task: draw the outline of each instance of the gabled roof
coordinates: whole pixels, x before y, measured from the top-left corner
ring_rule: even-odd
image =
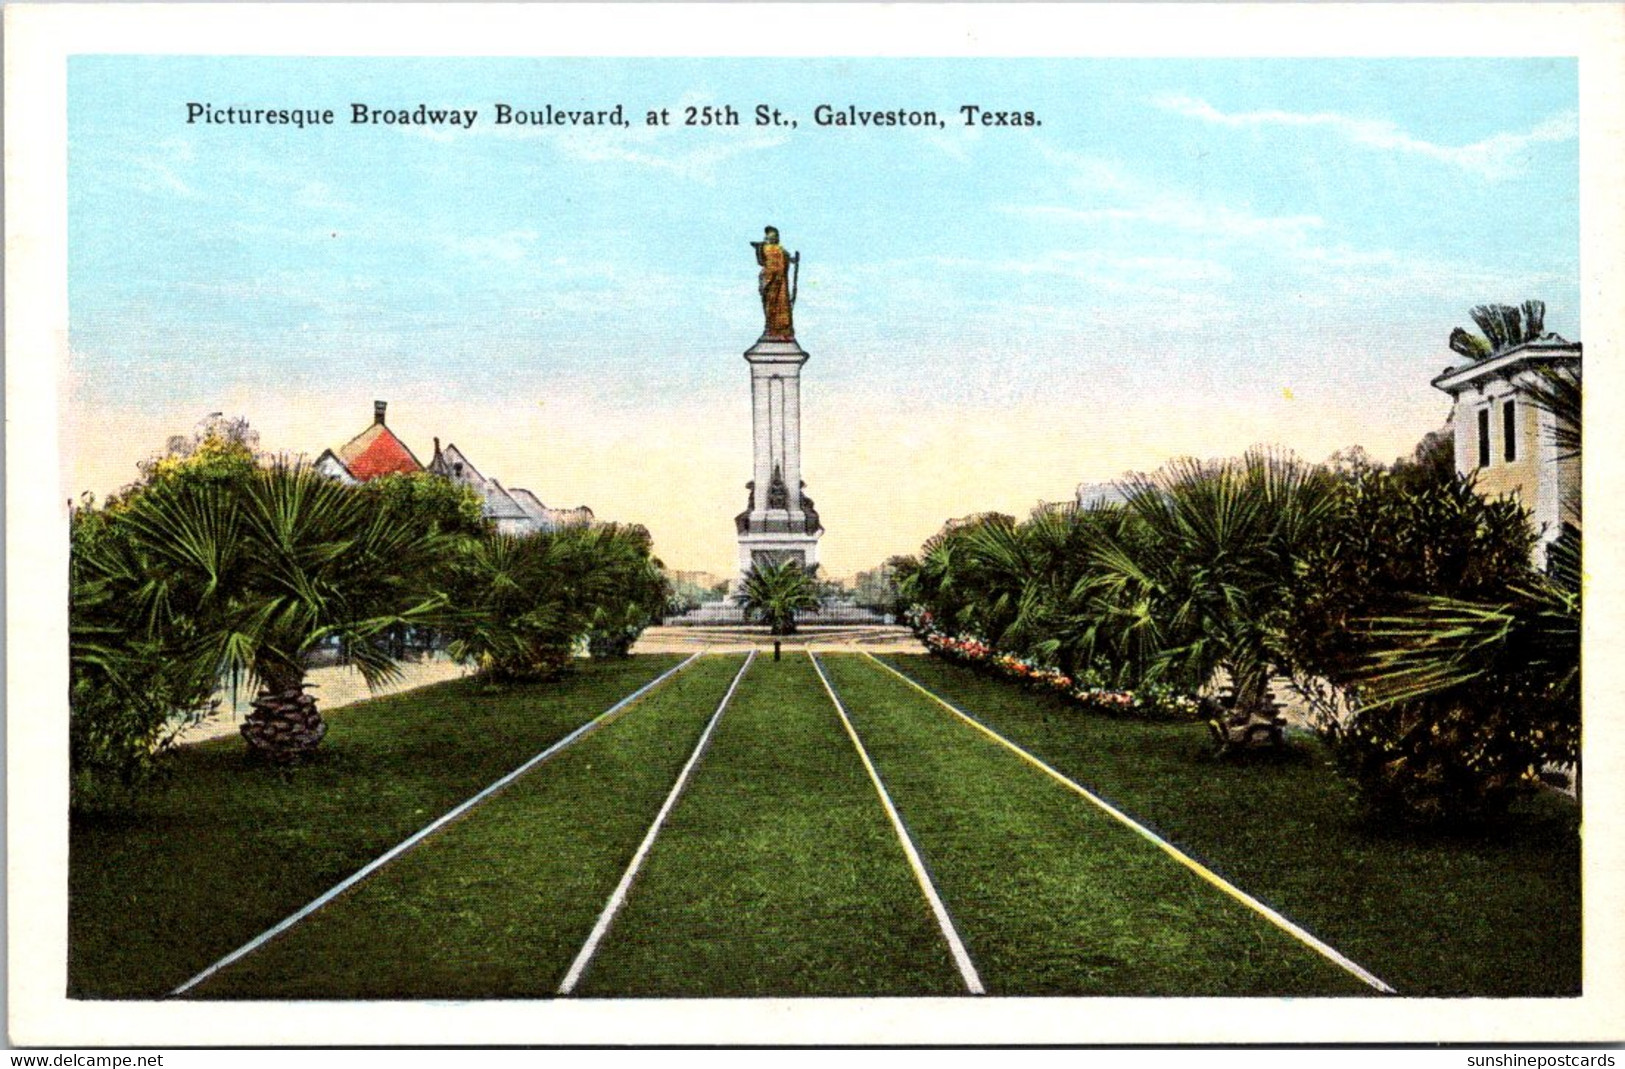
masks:
[[[423,467],[409,449],[381,422],[374,423],[338,450],[337,457],[353,477],[363,482],[386,474],[421,471]]]
[[[359,481],[339,457],[330,449],[325,449],[311,466],[313,470],[322,475],[348,484],[355,484]]]
[[[539,524],[547,525],[551,524],[546,506],[529,490],[521,488],[513,488],[508,490],[508,494],[526,514],[530,518]]]
[[[491,480],[484,489],[486,501],[484,513],[488,518],[495,520],[524,520],[530,518],[525,511],[496,480]]]
[[[471,485],[484,492],[488,481],[453,443],[449,443],[442,449],[438,448],[437,439],[437,451],[429,469],[433,473],[445,476]]]

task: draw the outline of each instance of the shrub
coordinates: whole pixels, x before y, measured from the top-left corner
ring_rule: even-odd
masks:
[[[162,777],[165,755],[179,732],[209,711],[216,678],[187,657],[190,625],[152,626],[133,596],[144,582],[149,562],[141,551],[128,514],[146,488],[136,485],[98,508],[88,494],[70,516],[69,595],[69,738],[70,808],[81,813],[125,809],[139,794]],[[244,450],[218,450],[210,447],[203,462],[189,466],[190,473],[216,485],[234,482],[253,472],[252,460]],[[188,468],[171,463],[150,477],[167,484],[188,478]]]
[[[1341,689],[1351,699],[1343,717],[1323,722],[1359,804],[1376,821],[1446,827],[1480,825],[1499,820],[1518,793],[1533,788],[1545,761],[1571,759],[1578,745],[1578,661],[1578,569],[1570,598],[1560,583],[1539,576],[1529,564],[1534,537],[1524,511],[1511,499],[1486,500],[1470,479],[1434,462],[1358,472],[1340,485],[1332,511],[1300,559],[1288,634],[1297,665]],[[1572,608],[1572,629],[1558,624]]]
[[[623,656],[646,626],[660,614],[670,593],[659,562],[650,555],[650,538],[642,527],[607,524],[588,527],[571,527],[527,536],[495,535],[467,541],[450,580],[455,609],[446,621],[452,655],[498,681],[538,681],[554,679],[568,670],[578,647],[595,656]]]
[[[1356,799],[1365,816],[1375,824],[1467,829],[1493,824],[1503,817],[1515,797],[1536,787],[1546,745],[1542,730],[1468,698],[1429,697],[1363,710],[1340,732],[1335,750],[1336,767],[1356,786]]]

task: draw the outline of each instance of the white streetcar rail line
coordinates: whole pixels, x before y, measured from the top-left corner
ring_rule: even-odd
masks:
[[[812,650],[809,646],[806,651],[827,693],[836,707],[843,725],[872,781],[904,850],[917,881],[949,946],[964,983],[971,994],[985,994],[985,988],[944,904],[931,881],[912,839],[855,729],[840,699],[834,690]]]
[[[751,650],[704,730],[693,752],[677,778],[663,805],[660,809],[582,948],[574,960],[558,990],[559,995],[571,995],[579,983],[603,939],[625,902],[632,884],[666,819],[678,800],[687,782],[706,749],[713,731],[758,651]]]
[[[1110,816],[1156,846],[1166,854],[1208,883],[1249,908],[1280,929],[1376,990],[1386,994],[1398,994],[1395,989],[1371,972],[1267,905],[1243,891],[1198,861],[1084,787],[1064,775],[1026,750],[1004,737],[892,666],[865,651],[864,655],[985,735],[1093,804]]]
[[[271,928],[215,962],[170,992],[170,997],[183,994],[203,981],[258,949],[311,915],[389,863],[407,852],[431,835],[509,785],[536,766],[603,725],[638,699],[694,662],[705,650],[701,650],[619,701],[609,709],[576,729],[478,793],[444,814]]]

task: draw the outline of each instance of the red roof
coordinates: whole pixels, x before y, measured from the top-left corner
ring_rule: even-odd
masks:
[[[383,423],[376,422],[341,448],[337,454],[355,478],[363,482],[391,473],[422,471],[422,466],[411,452]]]

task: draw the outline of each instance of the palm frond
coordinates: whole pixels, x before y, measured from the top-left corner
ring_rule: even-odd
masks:
[[[1493,349],[1492,343],[1457,326],[1449,335],[1449,346],[1453,351],[1474,361],[1482,360],[1490,355]]]
[[[1537,338],[1545,333],[1544,318],[1546,308],[1545,301],[1531,299],[1523,301],[1522,310],[1525,323],[1526,338]]]
[[[1412,700],[1493,681],[1523,689],[1529,698],[1577,703],[1580,662],[1579,595],[1537,577],[1533,583],[1510,589],[1508,601],[1494,603],[1435,596],[1417,599],[1410,611],[1369,621],[1367,634],[1377,645],[1364,668],[1362,685],[1377,706]]]

